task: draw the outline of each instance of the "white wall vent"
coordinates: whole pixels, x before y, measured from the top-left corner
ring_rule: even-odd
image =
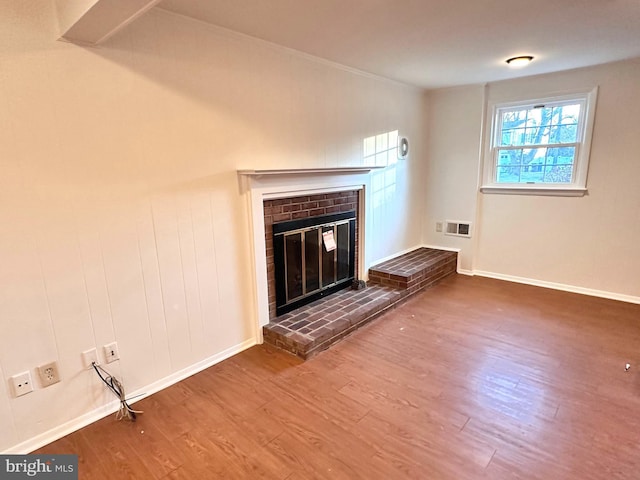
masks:
[[[466,237],[471,237],[471,222],[463,221],[458,221],[446,220],[446,228],[444,233],[447,235],[450,235]]]

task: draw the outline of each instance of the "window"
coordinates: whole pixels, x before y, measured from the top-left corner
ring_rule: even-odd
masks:
[[[591,136],[594,116],[597,88],[589,92],[494,105],[491,111],[492,118],[489,148],[485,153],[484,183],[481,190],[487,193],[525,193],[556,195],[585,195]]]

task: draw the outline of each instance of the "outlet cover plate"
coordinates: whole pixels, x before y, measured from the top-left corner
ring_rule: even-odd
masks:
[[[38,370],[41,382],[43,387],[47,387],[61,381],[58,365],[56,361],[39,366]]]
[[[14,393],[15,397],[18,397],[24,395],[33,391],[33,386],[30,372],[26,371],[15,375],[10,378],[10,382],[13,388]]]
[[[97,352],[96,348],[93,348],[82,352],[82,358],[83,364],[86,369],[91,369],[94,362],[97,366],[98,365]]]
[[[118,350],[117,341],[103,346],[106,363],[110,363],[119,360],[119,354]]]

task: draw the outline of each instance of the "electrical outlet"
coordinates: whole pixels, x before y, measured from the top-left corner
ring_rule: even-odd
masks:
[[[117,342],[114,342],[103,346],[106,363],[110,363],[119,360],[119,356]]]
[[[38,367],[41,382],[43,387],[46,387],[54,384],[60,382],[61,378],[60,377],[59,370],[57,362],[54,361],[44,365]]]
[[[97,352],[96,348],[93,348],[82,352],[82,358],[83,364],[86,369],[92,369],[94,362],[97,366],[99,364],[97,358]]]
[[[443,223],[441,222],[436,222],[435,227],[435,231],[438,232],[442,232],[443,230]]]
[[[15,375],[10,378],[10,382],[12,385],[15,397],[18,397],[24,395],[33,391],[33,387],[30,373],[31,372],[28,371]]]

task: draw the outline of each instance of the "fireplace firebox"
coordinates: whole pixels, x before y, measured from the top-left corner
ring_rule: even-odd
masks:
[[[355,242],[356,214],[354,210],[339,213],[277,223],[273,223],[273,236],[276,296],[276,314],[281,315],[300,307],[317,299],[344,288],[349,287],[354,279],[355,261]]]

